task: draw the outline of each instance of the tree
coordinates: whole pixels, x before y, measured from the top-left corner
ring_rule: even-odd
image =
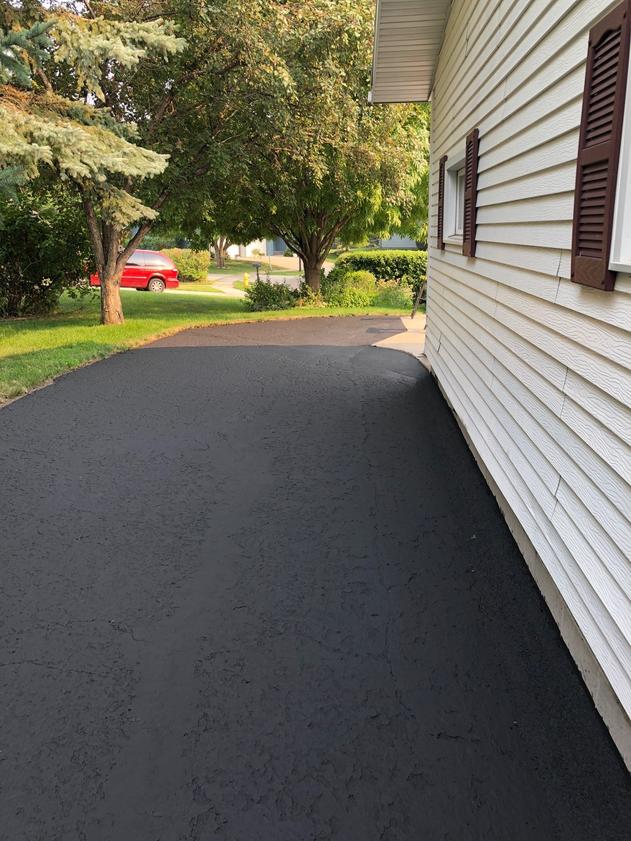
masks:
[[[313,290],[319,290],[321,268],[336,238],[357,242],[371,233],[385,235],[392,230],[424,224],[427,214],[428,111],[422,106],[368,106],[374,5],[372,0],[287,0],[283,5],[283,27],[278,37],[280,52],[294,83],[283,105],[260,124],[256,137],[258,152],[250,157],[247,178],[243,179],[240,172],[234,180],[241,194],[237,202],[243,205],[246,193],[257,209],[259,229],[282,237],[304,262],[306,281]]]
[[[150,53],[164,57],[182,50],[184,42],[174,36],[173,25],[160,19],[140,23],[107,20],[101,17],[87,19],[70,13],[49,14],[42,8],[40,12],[43,19],[29,28],[1,34],[7,47],[2,63],[5,83],[0,88],[0,114],[4,127],[0,148],[0,159],[6,182],[36,178],[42,168],[49,167],[63,180],[72,182],[80,192],[98,272],[101,278],[101,313],[103,323],[117,323],[123,320],[119,283],[125,261],[134,246],[120,250],[120,231],[138,220],[155,217],[158,209],[145,206],[131,191],[133,180],[159,174],[167,166],[167,156],[141,147],[132,142],[136,135],[135,126],[116,119],[111,110],[95,106],[91,101],[104,102],[103,76],[112,73],[115,67],[131,68]],[[28,75],[19,68],[29,67]]]
[[[216,171],[208,181],[208,196],[199,196],[199,203],[177,218],[177,226],[197,248],[212,247],[216,266],[224,269],[228,248],[233,244],[246,245],[261,236],[261,223],[247,188],[248,172],[251,157],[242,155],[231,161],[229,167]]]
[[[200,197],[207,195],[206,177],[233,155],[239,155],[240,144],[251,132],[252,121],[278,90],[285,91],[290,80],[270,45],[277,5],[274,0],[190,0],[154,0],[149,4],[130,0],[95,0],[79,4],[72,15],[32,1],[42,19],[51,23],[46,59],[35,62],[31,91],[19,90],[17,76],[0,89],[0,108],[10,127],[8,142],[0,142],[0,160],[4,167],[19,166],[29,178],[48,165],[76,185],[81,195],[101,284],[103,324],[123,321],[119,284],[124,264],[163,213],[166,218],[199,205]],[[186,35],[186,41],[176,36],[177,29]]]

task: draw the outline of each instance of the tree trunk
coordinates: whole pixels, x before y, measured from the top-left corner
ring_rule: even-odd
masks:
[[[124,251],[120,248],[121,230],[116,224],[99,219],[94,206],[86,192],[81,190],[88,229],[96,262],[97,270],[100,282],[101,325],[124,324],[123,308],[120,293],[120,283],[126,260],[149,230],[149,225],[141,226]]]
[[[227,237],[221,236],[216,239],[214,243],[215,263],[217,267],[221,269],[225,268],[225,264],[227,253],[227,249],[230,244]]]
[[[101,282],[101,324],[105,325],[120,324],[124,323],[124,318],[121,298],[120,293],[120,282],[122,274],[122,270],[116,271],[110,271],[107,266],[100,278]]]
[[[304,272],[305,280],[307,284],[313,292],[318,293],[320,290],[321,272],[323,264],[323,261],[319,260],[304,260]]]

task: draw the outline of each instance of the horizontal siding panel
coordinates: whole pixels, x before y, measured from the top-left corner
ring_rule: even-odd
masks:
[[[622,293],[620,277],[616,284],[615,292],[604,295],[601,291],[573,283],[567,280],[562,281],[559,285],[555,302],[559,305],[569,310],[588,314],[590,318],[599,320],[616,327],[625,332],[625,338],[628,343],[631,327],[631,299]]]
[[[539,505],[547,517],[552,517],[556,503],[554,493],[558,484],[558,477],[554,483],[554,491],[550,490],[537,471],[545,461],[539,453],[532,452],[532,446],[525,441],[525,452],[521,450],[497,416],[493,412],[486,401],[477,399],[475,405],[478,419],[477,428],[488,442],[492,442],[497,455],[501,458],[503,463],[510,463],[532,491]],[[448,340],[443,333],[440,352],[441,357],[447,361],[451,369],[460,371],[459,382],[467,399],[471,402],[476,396],[490,393],[484,384],[483,378],[477,376],[473,368],[469,366],[462,368],[463,346],[456,341],[451,340],[455,337],[450,331]],[[494,399],[494,409],[500,411],[500,404]],[[510,421],[509,428],[514,425]]]
[[[521,313],[500,304],[497,308],[495,317],[507,327],[519,333],[533,344],[607,393],[612,397],[627,406],[631,406],[631,384],[627,371],[616,364],[595,353],[584,344],[575,342],[554,332],[535,320],[524,317]]]
[[[484,62],[484,58],[490,51],[497,38],[498,27],[515,18],[524,0],[507,0],[502,6],[482,0],[473,0],[473,2],[452,4],[452,10],[439,60],[435,83],[435,92],[440,96],[440,88],[455,88],[459,81],[463,67],[478,66]],[[502,15],[503,8],[507,9]]]
[[[541,360],[534,358],[538,352],[535,348],[526,349],[524,344],[509,331],[504,330],[494,320],[478,310],[472,308],[465,314],[461,306],[462,301],[448,289],[444,288],[439,292],[433,289],[433,304],[448,309],[453,319],[470,331],[474,331],[496,359],[515,374],[523,384],[547,406],[551,411],[560,417],[566,397],[562,390],[554,385],[539,372],[536,368],[550,368],[550,360],[543,355]],[[559,379],[564,380],[566,368],[562,367]],[[528,364],[523,359],[524,349],[528,355]]]
[[[514,66],[513,56],[520,56],[522,49],[527,50],[529,44],[535,44],[537,39],[533,36],[534,22],[545,10],[550,0],[531,0],[531,14],[524,14],[524,3],[512,5],[502,31],[493,32],[496,37],[488,40],[485,49],[475,55],[475,62],[466,55],[464,62],[461,57],[459,71],[454,79],[449,85],[449,95],[459,100],[465,108],[471,107],[471,103],[481,102],[492,93],[497,84],[502,81]],[[440,62],[435,87],[437,96],[441,96],[443,92],[441,82],[443,69]],[[498,8],[498,4],[488,3],[489,11]]]
[[[631,673],[631,603],[615,579],[602,564],[598,556],[576,527],[576,520],[568,513],[559,501],[551,521],[557,532],[576,560],[585,578],[596,595],[596,599],[590,598],[592,613],[600,626],[614,627],[615,632],[610,636],[612,647],[621,663]],[[564,483],[562,492],[567,495],[570,489]]]
[[[515,199],[499,204],[482,206],[478,208],[477,216],[478,224],[487,224],[494,223],[499,224],[532,223],[546,221],[562,221],[573,220],[574,194],[568,192],[557,195],[549,195],[521,200]]]
[[[611,399],[611,396],[574,372],[569,371],[564,387],[564,391],[573,401],[582,406],[595,418],[614,433],[629,446],[631,446],[631,408]]]
[[[558,289],[558,278],[567,276],[562,272],[566,271],[569,278],[570,266],[570,252],[564,249],[534,248],[527,246],[519,246],[512,243],[479,243],[476,256],[497,264],[530,271],[540,276],[548,276],[547,283],[554,285],[554,290]]]
[[[627,368],[631,368],[631,345],[628,334],[618,328],[592,318],[587,314],[570,310],[523,293],[519,290],[504,285],[498,291],[497,300],[536,321],[545,324],[547,328],[582,345],[586,345],[596,353]],[[631,375],[628,384],[631,389]]]
[[[568,375],[568,368],[552,355],[543,351],[521,334],[510,326],[505,326],[495,318],[496,303],[495,298],[491,299],[476,290],[473,283],[469,285],[459,282],[433,266],[428,300],[431,308],[435,289],[439,289],[442,294],[445,289],[457,296],[458,304],[469,319],[478,320],[481,314],[489,326],[489,330],[509,348],[520,356],[560,391],[562,391]],[[449,270],[450,266],[443,266],[445,272]]]
[[[543,172],[537,171],[529,175],[497,185],[491,185],[479,191],[478,198],[478,207],[497,204],[505,204],[526,199],[533,199],[539,197],[551,197],[558,193],[573,192],[576,174],[576,161],[571,161],[553,168],[548,168]]]
[[[527,4],[527,11],[523,9],[522,19],[529,27],[528,36],[519,38],[520,26],[516,27],[495,45],[491,60],[475,67],[465,61],[458,76],[459,84],[450,86],[448,96],[459,101],[460,106],[456,118],[446,115],[448,123],[443,125],[440,112],[436,118],[437,142],[443,142],[442,132],[463,131],[463,124],[475,117],[475,122],[482,123],[484,115],[491,114],[505,100],[508,93],[520,87],[539,71],[546,69],[538,84],[532,86],[532,98],[537,95],[579,62],[585,62],[587,49],[586,38],[579,37],[588,31],[590,23],[611,5],[605,0],[578,3],[574,0],[558,0],[554,2],[543,1]],[[436,89],[437,98],[441,95],[440,81],[442,68],[439,62]],[[559,68],[546,67],[561,52]],[[572,57],[568,52],[568,46],[576,46],[576,53]]]
[[[507,407],[511,407],[522,426],[563,479],[579,493],[585,504],[607,527],[612,539],[623,553],[631,557],[631,536],[630,521],[621,513],[627,508],[628,486],[610,467],[591,451],[587,445],[540,401],[535,397],[504,367],[496,364],[494,391]]]
[[[554,138],[563,136],[577,128],[580,124],[582,101],[582,95],[564,104],[556,110],[529,127],[519,131],[512,137],[494,148],[489,148],[488,142],[481,142],[480,155],[481,153],[480,172],[486,170],[517,157],[524,152],[542,145]]]
[[[572,222],[557,222],[555,223],[541,223],[493,225],[478,225],[478,239],[482,241],[514,244],[527,246],[566,249],[570,249],[572,234]]]
[[[495,387],[501,400],[507,408],[511,406],[524,430],[542,451],[550,463],[573,487],[580,488],[585,499],[589,499],[592,510],[597,510],[602,521],[608,523],[614,540],[631,558],[631,531],[628,520],[619,513],[628,509],[629,486],[583,441],[556,416],[505,367],[498,360],[493,369]],[[448,341],[443,328],[441,342]]]
[[[445,253],[439,263],[447,263],[451,266],[450,275],[459,280],[466,283],[469,276],[472,271],[481,278],[494,280],[501,284],[527,292],[535,296],[553,302],[558,294],[558,282],[556,277],[552,278],[543,274],[526,271],[520,267],[507,265],[506,263],[488,261],[476,255],[475,263],[471,263],[462,253]],[[558,265],[558,251],[556,257]]]
[[[623,554],[611,539],[603,526],[584,505],[582,501],[566,482],[561,481],[557,493],[557,499],[582,533],[589,536],[589,545],[594,548],[599,558],[604,559],[614,581],[619,585],[627,600],[631,599],[631,564],[628,557]],[[629,620],[631,620],[631,603],[628,608],[629,612]]]
[[[538,447],[557,471],[576,487],[583,487],[586,495],[614,530],[612,535],[631,558],[631,537],[630,520],[618,514],[628,506],[630,487],[606,461],[596,455],[588,445],[556,416],[533,394],[528,392],[526,386],[515,377],[515,373],[500,363],[493,366],[492,371],[482,373],[476,369],[476,374],[489,385],[490,374],[500,393],[503,404],[530,437],[534,446]],[[455,336],[462,338],[461,331],[452,327],[452,334],[447,332],[443,324],[441,342],[453,341]],[[470,335],[468,341],[478,360],[484,362],[476,340]],[[565,454],[557,444],[556,440],[568,441]],[[627,510],[627,517],[631,517],[631,510]],[[551,431],[556,434],[550,439]]]
[[[494,379],[492,357],[485,359],[487,355],[483,345],[477,341],[454,321],[449,326],[449,313],[444,312],[445,320],[441,318],[442,324],[441,334],[443,338],[441,344],[444,349],[451,349],[452,356],[456,354],[459,367],[472,351],[476,358],[476,364],[459,368],[475,390],[471,395],[478,395],[481,399],[476,401],[477,408],[485,419],[485,422],[508,456],[531,486],[539,488],[538,498],[541,502],[545,500],[547,513],[551,516],[555,506],[555,494],[559,484],[559,474],[550,464],[492,391]]]
[[[490,151],[512,139],[521,132],[544,120],[562,104],[581,101],[584,87],[584,70],[582,62],[569,73],[546,89],[542,88],[542,81],[536,78],[532,81],[534,97],[520,108],[519,97],[514,94],[506,99],[501,111],[501,121],[493,128],[485,119],[485,136],[484,151]],[[578,126],[580,119],[580,103],[578,116],[573,111],[576,121],[572,127]],[[555,76],[547,76],[547,80],[555,79]],[[524,91],[525,85],[520,90]]]
[[[565,402],[561,414],[561,419],[596,453],[629,485],[627,493],[627,507],[626,516],[631,521],[631,447],[606,426],[596,419],[583,407],[568,397]]]
[[[488,169],[484,169],[484,156],[480,161],[480,169],[478,185],[480,190],[539,172],[572,162],[576,161],[578,145],[578,128],[539,146],[535,149],[525,150],[519,157]]]

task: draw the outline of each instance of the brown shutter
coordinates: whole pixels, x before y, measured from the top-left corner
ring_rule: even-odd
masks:
[[[573,225],[572,260],[571,277],[574,282],[609,291],[614,288],[616,273],[609,271],[609,265],[619,158],[629,57],[629,0],[625,1],[596,25],[589,34],[587,65],[579,143]]]
[[[463,255],[474,258],[476,250],[477,187],[478,177],[479,132],[476,127],[466,138],[465,161],[465,184],[464,207],[463,236]]]
[[[438,208],[437,231],[437,247],[442,250],[445,250],[444,235],[444,210],[445,188],[445,173],[447,156],[443,156],[440,160],[439,165],[438,196]]]

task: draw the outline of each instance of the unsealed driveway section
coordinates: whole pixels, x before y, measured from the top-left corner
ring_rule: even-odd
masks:
[[[620,841],[627,838],[631,819],[629,780],[495,505],[434,382],[413,357],[369,345],[402,329],[397,319],[324,319],[198,329],[81,370],[0,411],[2,593],[1,723],[1,838],[5,841],[433,841]]]

